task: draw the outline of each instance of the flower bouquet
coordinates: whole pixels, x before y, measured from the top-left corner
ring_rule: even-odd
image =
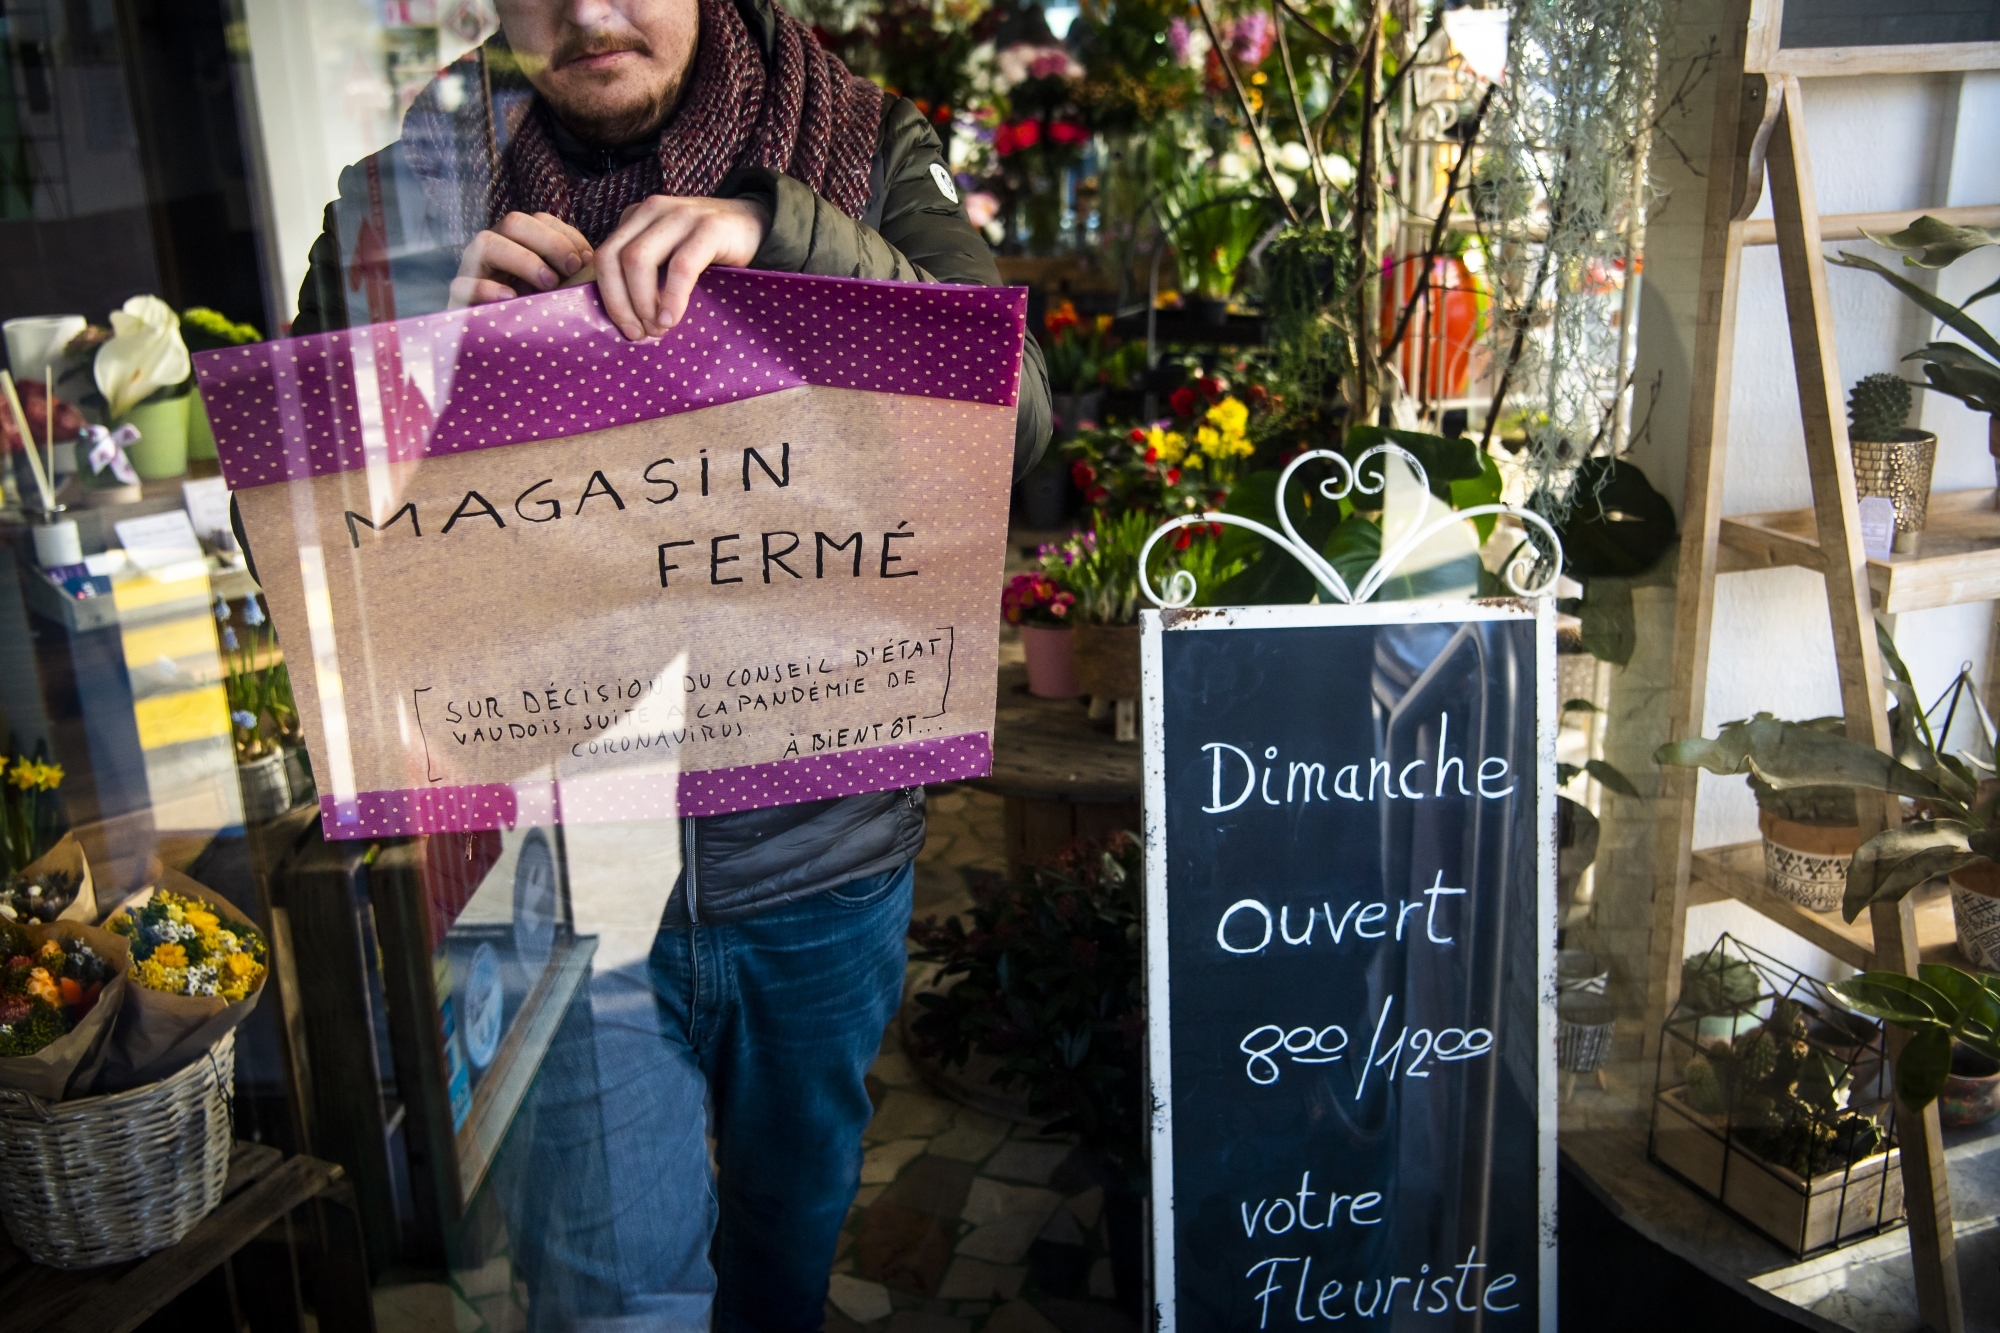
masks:
[[[89,863],[74,835],[66,834],[45,854],[17,872],[0,876],[0,921],[45,924],[61,919],[94,923],[97,916],[97,905]]]
[[[50,1103],[87,1093],[99,1074],[127,985],[125,972],[129,959],[127,942],[110,932],[71,920],[46,925],[0,922],[0,1087],[27,1093]]]
[[[209,1049],[254,1010],[268,973],[267,947],[261,933],[228,901],[174,871],[156,866],[152,886],[128,898],[112,915],[107,928],[130,942],[129,991],[101,1080],[109,1088],[130,1088],[168,1077]]]

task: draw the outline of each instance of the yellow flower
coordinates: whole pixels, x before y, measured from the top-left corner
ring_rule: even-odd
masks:
[[[1248,409],[1241,401],[1233,397],[1228,397],[1208,410],[1206,420],[1218,428],[1226,435],[1241,434],[1247,427]]]
[[[216,930],[219,924],[219,917],[213,912],[203,907],[191,906],[183,910],[183,919],[185,923],[192,926],[199,932],[205,933]]]
[[[60,995],[48,971],[41,967],[35,967],[29,972],[26,982],[26,988],[31,994],[52,1006],[60,1006]]]
[[[24,791],[32,789],[38,785],[37,764],[25,757],[21,757],[16,762],[13,768],[7,772],[8,780]]]
[[[170,899],[166,903],[166,914],[168,919],[175,924],[183,923],[185,915],[184,909],[179,901]]]
[[[234,952],[229,954],[223,959],[222,968],[234,978],[252,978],[262,968],[248,953]]]
[[[1177,432],[1164,431],[1161,427],[1155,426],[1149,430],[1147,441],[1150,448],[1155,451],[1157,462],[1170,465],[1179,460],[1186,447],[1186,440]]]
[[[131,978],[150,989],[164,991],[171,989],[165,969],[156,958],[150,958],[133,964]]]
[[[1212,454],[1218,452],[1222,439],[1221,434],[1210,426],[1202,426],[1197,429],[1195,436],[1197,448],[1201,451]]]
[[[185,949],[181,944],[169,942],[156,945],[149,961],[157,962],[162,968],[183,969],[187,967],[188,961]]]
[[[65,773],[59,765],[40,763],[35,766],[35,775],[38,783],[43,790],[54,791],[60,784]]]

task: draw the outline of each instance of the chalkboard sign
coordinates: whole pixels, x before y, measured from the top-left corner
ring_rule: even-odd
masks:
[[[1786,49],[1846,48],[1967,43],[2000,41],[2000,0],[1784,0],[1779,46]]]
[[[1554,617],[1545,600],[1172,611],[1144,616],[1148,1002],[1156,1299],[1163,1330],[1274,1330],[1355,1320],[1344,1328],[1548,1330],[1555,1328]]]

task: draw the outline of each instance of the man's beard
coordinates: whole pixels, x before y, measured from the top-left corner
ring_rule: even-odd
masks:
[[[586,143],[607,147],[632,142],[659,130],[680,98],[681,84],[678,78],[670,80],[653,95],[637,98],[622,104],[608,103],[612,90],[582,82],[566,85],[558,76],[554,91],[543,90],[553,110],[568,130]],[[552,54],[550,65],[559,77],[569,63],[590,56],[630,50],[650,59],[652,50],[639,40],[601,37],[573,30]]]

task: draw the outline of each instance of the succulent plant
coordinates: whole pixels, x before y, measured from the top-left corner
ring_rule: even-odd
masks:
[[[1911,412],[1912,399],[1910,383],[1895,374],[1884,372],[1866,375],[1854,385],[1849,396],[1850,438],[1860,440],[1881,442],[1898,440]]]

